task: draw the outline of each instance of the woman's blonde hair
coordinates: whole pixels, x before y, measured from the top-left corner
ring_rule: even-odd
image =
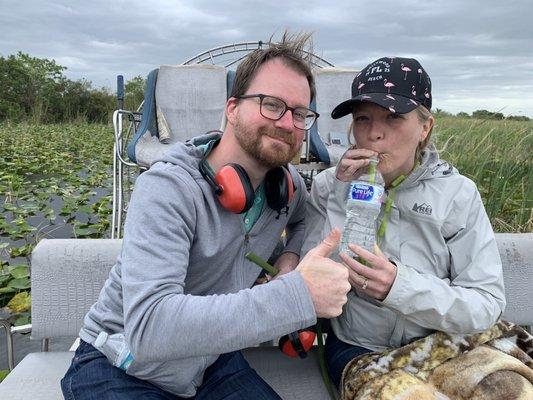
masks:
[[[433,128],[433,124],[425,139],[418,144],[415,154],[415,158],[418,162],[422,162],[422,151],[428,146]],[[430,111],[424,106],[420,105],[415,109],[417,113],[417,117],[421,123],[426,123],[432,115]]]

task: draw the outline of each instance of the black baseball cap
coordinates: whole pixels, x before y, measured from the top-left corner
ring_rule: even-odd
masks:
[[[395,57],[385,57],[372,62],[356,75],[352,84],[352,98],[343,102],[336,106],[331,115],[334,120],[352,113],[355,103],[366,101],[374,103],[396,113],[401,114],[407,113],[422,105],[430,111],[432,102],[431,91],[431,81],[428,75],[416,59]]]

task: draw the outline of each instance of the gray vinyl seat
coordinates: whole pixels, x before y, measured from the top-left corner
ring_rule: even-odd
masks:
[[[161,156],[173,143],[182,142],[214,129],[220,129],[224,116],[224,112],[227,96],[226,69],[220,66],[201,64],[197,65],[162,65],[159,69],[152,71],[148,77],[141,125],[128,145],[128,154],[130,159],[142,167],[149,168],[153,161]]]
[[[331,111],[341,102],[351,98],[351,84],[358,71],[353,69],[327,67],[325,68],[318,68],[313,70],[316,87],[316,110],[320,115],[317,121],[316,127],[321,139],[325,146],[328,153],[331,165],[336,165],[349,145],[348,138],[348,130],[351,118],[347,117],[335,120],[331,118]]]
[[[32,252],[32,340],[40,340],[44,338],[76,337],[82,324],[84,315],[95,301],[120,251],[122,243],[121,239],[43,239]],[[275,347],[258,347],[244,350],[246,358],[265,380],[270,383],[283,398],[296,399],[325,400],[329,399],[320,374],[316,350],[315,348],[305,360],[291,359],[285,356]],[[73,352],[39,352],[30,354],[24,358],[0,385],[0,399],[20,400],[25,399],[62,399],[59,382],[67,370],[73,356]]]
[[[266,382],[270,384],[283,399],[330,400],[321,378],[316,349],[312,350],[306,359],[293,359],[282,355],[277,347],[257,347],[246,349],[244,353],[247,360]],[[36,352],[26,356],[0,385],[0,399],[21,400],[40,399],[44,400],[63,399],[59,382],[67,371],[73,356],[74,352]]]
[[[86,312],[96,299],[103,284],[121,249],[121,239],[43,239],[32,252],[32,319],[33,327],[31,338],[37,341],[44,338],[71,337],[77,335]],[[284,399],[327,400],[328,396],[320,376],[316,350],[305,360],[289,359],[273,347],[257,347],[245,350],[245,355],[251,364]],[[508,304],[502,318],[531,328],[533,324],[533,310],[531,303],[533,296],[533,233],[521,234],[496,234],[497,241],[503,264]],[[0,385],[0,399],[34,399],[49,400],[62,398],[59,382],[66,371],[73,356],[73,352],[46,352],[28,354]]]
[[[186,141],[203,133],[217,129],[223,129],[225,104],[231,92],[235,72],[216,65],[198,64],[194,65],[163,65],[149,74],[147,81],[140,125],[128,145],[128,157],[140,167],[149,168],[153,161],[161,156],[173,143]],[[349,119],[333,120],[330,115],[331,110],[338,104],[351,96],[351,83],[357,70],[329,67],[327,68],[316,68],[312,71],[316,81],[317,93],[315,104],[320,117],[310,133],[311,151],[320,162],[335,165],[347,148],[347,140],[337,143],[331,140],[332,135],[345,139],[348,126]]]

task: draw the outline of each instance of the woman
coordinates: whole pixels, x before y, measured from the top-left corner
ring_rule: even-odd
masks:
[[[342,315],[332,320],[332,331],[326,342],[326,358],[332,379],[338,387],[344,366],[354,357],[367,352],[399,347],[438,330],[450,333],[472,333],[486,329],[496,322],[505,308],[502,268],[493,232],[475,184],[439,157],[433,145],[428,145],[434,123],[431,113],[431,81],[417,60],[404,58],[380,58],[369,65],[356,76],[352,85],[352,98],[338,105],[332,112],[333,119],[352,114],[352,134],[356,145],[346,152],[337,167],[326,170],[315,178],[307,206],[306,235],[303,252],[313,247],[334,227],[342,228],[345,215],[345,201],[350,181],[355,179],[372,156],[379,156],[378,169],[384,177],[387,200],[381,207],[378,244],[373,254],[354,244],[349,248],[367,262],[366,266],[343,253],[338,256],[350,270],[350,282],[353,287]]]

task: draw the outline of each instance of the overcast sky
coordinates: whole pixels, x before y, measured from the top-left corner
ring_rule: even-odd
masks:
[[[286,29],[313,31],[315,51],[336,66],[359,68],[382,56],[405,56],[417,58],[429,73],[433,83],[433,106],[455,113],[480,109],[533,117],[533,2],[529,0],[457,0],[435,1],[422,0],[322,1],[247,1],[241,0],[225,1],[104,0],[84,1],[0,0],[0,55],[5,56],[21,51],[36,57],[53,59],[59,64],[68,68],[65,73],[70,79],[87,78],[96,87],[105,86],[115,89],[116,74],[123,74],[127,80],[137,75],[143,75],[162,64],[179,64],[203,51],[220,45],[243,41],[268,40],[272,33],[279,33]]]

